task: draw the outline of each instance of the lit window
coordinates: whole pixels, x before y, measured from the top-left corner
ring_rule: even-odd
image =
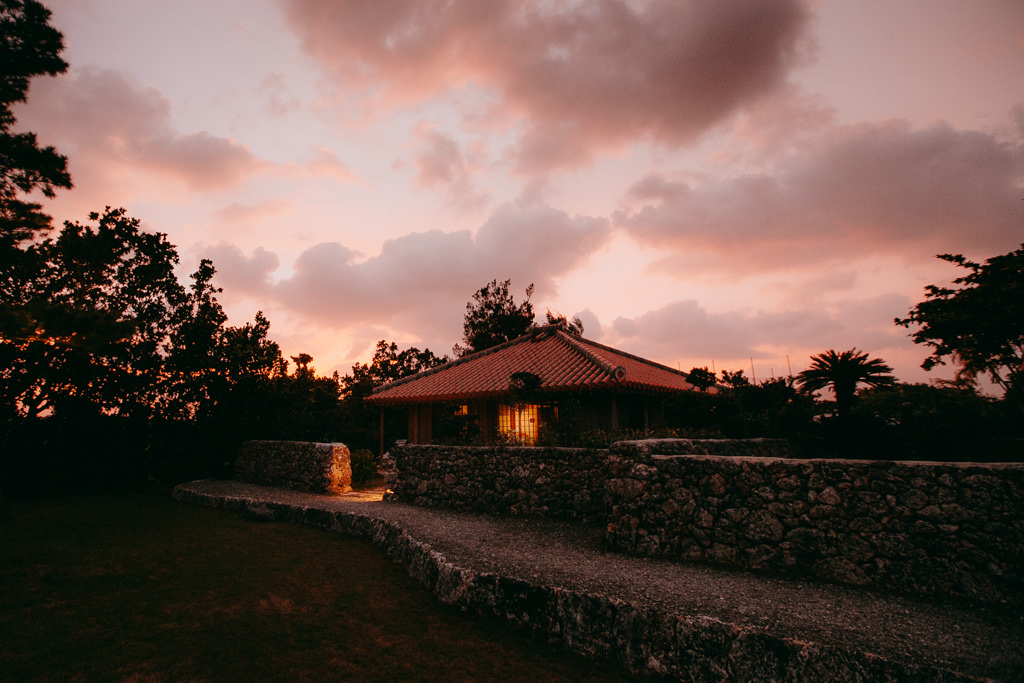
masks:
[[[498,408],[498,430],[500,434],[518,441],[526,446],[535,444],[539,436],[540,425],[545,422],[557,420],[557,406],[534,404],[520,404],[514,405],[500,404]]]

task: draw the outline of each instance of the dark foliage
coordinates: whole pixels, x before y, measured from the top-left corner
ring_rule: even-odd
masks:
[[[847,351],[837,352],[831,349],[811,358],[811,366],[796,376],[796,383],[805,392],[812,393],[826,388],[831,389],[835,397],[837,413],[841,420],[847,416],[855,398],[859,385],[874,387],[891,384],[896,380],[891,376],[892,368],[880,359],[869,357],[867,353],[860,352],[855,348]]]
[[[25,102],[32,77],[63,73],[69,65],[59,56],[63,48],[63,36],[49,24],[50,11],[34,0],[0,0],[0,263],[5,264],[18,256],[16,245],[49,229],[51,218],[42,212],[40,204],[24,199],[34,191],[53,198],[56,189],[72,187],[66,157],[59,155],[53,147],[40,147],[34,132],[12,133],[16,121],[11,108],[14,103]]]
[[[525,299],[521,304],[517,304],[509,290],[511,281],[500,282],[493,280],[473,294],[472,301],[467,303],[464,321],[462,345],[457,344],[452,348],[455,356],[463,356],[493,347],[526,334],[534,325],[534,312],[530,299],[534,289],[532,283],[525,289]]]
[[[910,310],[907,317],[895,321],[897,325],[917,329],[911,336],[915,342],[930,347],[932,353],[921,366],[927,370],[944,363],[948,357],[958,366],[957,378],[972,384],[979,375],[985,375],[1004,390],[1006,398],[1018,404],[1024,404],[1024,243],[1020,248],[1010,253],[988,259],[984,264],[968,261],[964,256],[944,254],[937,257],[967,270],[968,274],[954,280],[955,288],[930,285],[926,288],[926,298]]]
[[[687,381],[701,392],[705,392],[716,384],[716,379],[714,374],[706,367],[693,367],[687,374]]]
[[[583,323],[579,317],[575,315],[570,321],[564,314],[558,313],[552,313],[549,308],[546,312],[546,325],[558,325],[571,334],[578,336],[582,336],[584,332],[584,327]]]
[[[873,457],[892,459],[916,459],[945,461],[982,460],[998,461],[1019,460],[1024,444],[1024,422],[1012,418],[1013,406],[1006,402],[983,396],[970,389],[919,384],[897,384],[865,390],[860,395],[852,416],[859,430],[855,441],[871,445],[866,451]]]
[[[373,485],[377,477],[378,464],[377,459],[371,451],[367,449],[358,449],[350,451],[350,458],[352,473],[352,483],[354,488],[359,489],[367,488]]]

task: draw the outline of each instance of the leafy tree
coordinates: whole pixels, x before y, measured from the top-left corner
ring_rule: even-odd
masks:
[[[742,369],[732,372],[723,369],[722,372],[721,383],[728,387],[735,388],[752,385],[746,377]]]
[[[68,65],[59,55],[63,48],[63,36],[49,24],[50,11],[34,0],[0,0],[0,264],[6,265],[14,258],[16,245],[49,228],[51,221],[49,216],[41,212],[42,205],[22,199],[34,191],[48,197],[55,197],[55,189],[72,187],[66,157],[59,155],[53,147],[39,147],[35,133],[12,133],[15,118],[11,109],[12,105],[26,100],[30,79],[42,75],[54,75],[65,72]]]
[[[379,340],[373,357],[370,364],[353,364],[351,374],[342,379],[343,388],[346,395],[362,398],[369,395],[373,388],[449,362],[446,356],[438,357],[428,349],[420,350],[414,346],[401,351],[396,343]]]
[[[830,350],[812,357],[810,367],[797,375],[796,382],[803,391],[812,392],[827,388],[831,388],[835,396],[837,412],[841,419],[845,419],[854,400],[858,386],[863,385],[873,387],[881,386],[893,383],[892,369],[880,359],[869,358],[868,354],[854,349],[842,352]]]
[[[341,382],[336,372],[330,377],[318,376],[312,364],[313,358],[308,354],[302,353],[291,358],[297,367],[291,375],[283,374],[276,375],[272,381],[272,419],[266,431],[266,438],[317,441],[340,441],[345,427],[342,423]]]
[[[163,372],[162,352],[173,330],[177,308],[183,303],[186,294],[173,273],[179,257],[163,235],[140,232],[138,220],[127,217],[123,209],[107,209],[103,215],[89,214],[93,225],[66,222],[59,236],[28,247],[25,260],[33,266],[9,277],[11,300],[20,307],[20,317],[0,338],[0,352],[6,361],[2,370],[4,405],[8,413],[33,418],[46,413],[85,409],[117,415],[148,414],[160,389]]]
[[[813,415],[813,399],[797,391],[791,379],[777,378],[754,384],[747,379],[742,370],[733,371],[723,370],[717,393],[688,392],[672,401],[672,419],[677,427],[703,430],[706,434],[736,438],[761,437],[782,437],[797,439],[806,432]]]
[[[569,321],[564,314],[558,313],[552,313],[549,308],[546,312],[546,323],[549,325],[560,325],[566,331],[577,336],[582,336],[584,332],[584,328],[583,323],[579,317],[575,316]]]
[[[532,283],[525,289],[525,299],[521,304],[517,304],[509,290],[511,280],[500,282],[493,280],[473,294],[472,301],[467,303],[464,322],[463,345],[456,344],[453,348],[454,354],[459,357],[493,347],[526,334],[534,325],[534,311],[530,299],[535,288]]]
[[[226,374],[235,385],[247,378],[269,379],[276,375],[287,374],[287,367],[277,343],[268,338],[270,323],[261,311],[257,311],[253,323],[246,323],[240,327],[228,327],[224,332],[225,355],[227,360]]]
[[[934,285],[926,286],[926,298],[909,311],[907,317],[894,320],[898,326],[917,328],[911,336],[915,342],[930,347],[932,352],[922,365],[925,370],[944,364],[947,357],[959,366],[957,378],[973,383],[979,375],[986,375],[1005,391],[1005,397],[1024,403],[1024,243],[1018,250],[986,260],[984,264],[968,261],[964,256],[944,254],[937,257],[969,271],[953,281],[958,287],[941,287]]]
[[[706,367],[693,367],[687,374],[687,381],[701,392],[706,392],[715,385],[715,375]]]
[[[167,367],[172,374],[173,390],[170,409],[179,416],[194,418],[202,411],[210,411],[226,391],[229,382],[225,353],[224,327],[227,317],[216,297],[222,290],[211,283],[216,270],[211,261],[203,258],[197,271],[191,275],[192,283],[190,291],[175,313],[175,328],[171,334]]]

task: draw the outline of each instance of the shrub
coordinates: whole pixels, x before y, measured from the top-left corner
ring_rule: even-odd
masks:
[[[352,476],[352,486],[357,489],[371,487],[377,478],[378,463],[372,452],[366,449],[359,449],[351,452],[350,457]]]

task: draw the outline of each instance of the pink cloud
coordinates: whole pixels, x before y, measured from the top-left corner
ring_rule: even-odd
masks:
[[[471,0],[397,0],[385,3],[333,2],[329,0],[285,0],[285,13],[308,53],[317,58],[330,77],[345,88],[358,88],[380,105],[416,102],[454,89],[476,86],[498,94],[490,118],[522,121],[516,164],[522,174],[587,164],[595,153],[644,138],[675,145],[688,143],[741,108],[782,86],[790,68],[801,58],[809,11],[797,0],[766,3],[755,0],[720,3],[667,0],[633,3],[617,0],[568,4],[539,2],[506,3]]]
[[[546,206],[509,206],[499,209],[474,235],[467,231],[414,233],[385,242],[380,253],[367,259],[339,243],[322,243],[305,250],[293,264],[293,275],[266,288],[264,274],[273,262],[265,251],[247,258],[236,248],[223,245],[210,252],[225,282],[249,295],[270,297],[318,324],[337,329],[369,324],[386,325],[393,329],[413,330],[427,340],[440,340],[449,345],[459,338],[465,305],[474,291],[492,279],[511,278],[519,296],[531,281],[546,297],[557,290],[555,279],[582,265],[591,254],[605,245],[612,231],[606,220],[582,216],[573,217]]]
[[[277,255],[260,247],[255,248],[250,256],[246,256],[241,249],[231,244],[222,243],[212,246],[200,246],[190,250],[199,258],[211,259],[217,271],[216,285],[224,289],[226,295],[230,298],[242,292],[249,296],[265,295],[271,287],[271,275],[278,269],[280,264]]]
[[[632,185],[626,199],[635,208],[617,213],[616,222],[641,242],[669,250],[660,267],[666,270],[731,270],[762,271],[907,248],[931,254],[947,251],[992,253],[1018,244],[1022,213],[1021,194],[1024,177],[1024,144],[1019,140],[1004,140],[987,133],[957,130],[943,124],[917,130],[898,120],[880,123],[849,126],[830,131],[808,150],[780,162],[774,174],[685,182],[654,174]]]
[[[141,170],[183,184],[191,191],[212,191],[236,187],[249,177],[268,168],[269,164],[259,159],[243,144],[203,132],[180,135],[170,124],[170,102],[154,89],[139,87],[117,72],[84,68],[53,79],[41,79],[33,83],[30,101],[17,112],[20,124],[38,132],[42,138],[69,156],[72,174],[77,184],[102,189]]]

